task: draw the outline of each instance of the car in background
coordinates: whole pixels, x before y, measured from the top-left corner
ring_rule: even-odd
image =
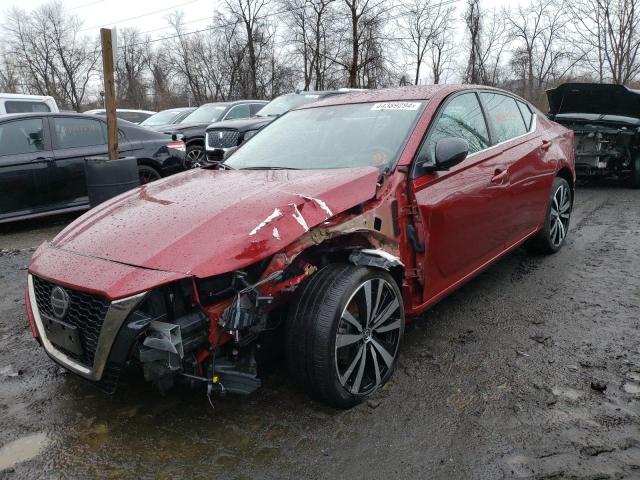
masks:
[[[136,124],[139,124],[148,118],[157,113],[158,112],[151,111],[131,109],[116,109],[116,116],[120,119]],[[102,116],[106,116],[106,109],[95,109],[93,110],[85,111],[84,114],[98,115]]]
[[[29,112],[58,112],[59,110],[55,100],[50,96],[43,96],[18,94],[0,93],[0,114],[28,113]]]
[[[331,91],[314,91],[285,94],[274,99],[265,106],[253,118],[233,120],[229,119],[222,119],[211,124],[206,129],[206,158],[202,158],[202,162],[193,162],[189,165],[193,168],[214,162],[222,161],[226,152],[233,147],[237,147],[257,133],[260,129],[267,125],[279,116],[294,108],[332,96],[347,93],[353,90],[345,89]]]
[[[640,188],[640,90],[631,89],[622,85],[589,83],[566,83],[547,91],[549,107],[549,118],[574,131],[576,170],[578,178],[615,178],[624,184],[633,188]]]
[[[74,113],[42,113],[4,115],[0,117],[0,223],[63,212],[89,209],[89,204],[84,169],[85,157],[107,156],[107,128],[105,119]],[[119,152],[121,156],[133,156],[137,158],[140,180],[143,184],[183,170],[184,154],[184,143],[122,120],[119,124]]]
[[[186,107],[182,108],[174,108],[161,111],[147,118],[139,124],[141,126],[158,130],[159,129],[169,128],[173,125],[178,124],[191,113],[196,110],[196,107]]]
[[[206,157],[204,141],[206,127],[214,122],[222,120],[241,119],[252,117],[269,102],[260,100],[239,100],[241,101],[211,103],[203,104],[185,118],[179,124],[166,127],[158,127],[153,129],[170,135],[174,138],[183,140],[186,145],[186,162],[188,166],[203,164]]]
[[[292,379],[316,399],[338,408],[350,408],[384,386],[395,370],[406,323],[420,317],[429,308],[521,245],[540,253],[558,253],[567,236],[574,195],[573,138],[570,131],[549,120],[521,98],[499,89],[466,85],[436,85],[388,89],[337,96],[290,111],[268,125],[221,164],[191,170],[125,194],[75,220],[53,240],[40,245],[29,265],[25,301],[30,331],[54,362],[112,393],[124,368],[131,367],[163,393],[180,381],[210,393],[249,394],[260,387],[264,366],[284,350]],[[542,287],[536,293],[542,301],[547,293]]]

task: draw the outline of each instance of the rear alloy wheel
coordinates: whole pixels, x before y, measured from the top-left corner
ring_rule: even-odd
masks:
[[[339,408],[348,408],[358,403],[381,387],[390,377],[395,366],[404,329],[404,313],[401,295],[396,283],[387,271],[344,264],[333,264],[324,268],[303,285],[297,298],[291,307],[287,324],[287,353],[289,368],[294,378],[302,385],[312,397]]]
[[[206,163],[206,154],[204,148],[200,145],[194,145],[187,147],[184,160],[185,168],[189,169],[203,167]]]
[[[572,207],[572,193],[569,184],[564,178],[556,177],[553,183],[549,208],[544,227],[535,237],[528,241],[525,245],[528,249],[536,252],[549,254],[557,252],[563,245],[568,232]]]
[[[148,183],[152,182],[161,178],[160,173],[154,168],[147,165],[138,165],[140,185],[144,185]]]

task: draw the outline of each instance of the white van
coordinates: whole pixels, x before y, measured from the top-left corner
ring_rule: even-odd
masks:
[[[42,96],[4,93],[0,93],[0,114],[22,113],[39,112],[59,112],[58,106],[52,96]]]

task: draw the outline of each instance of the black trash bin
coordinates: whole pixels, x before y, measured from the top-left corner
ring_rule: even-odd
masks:
[[[137,161],[136,157],[125,157],[114,160],[110,160],[105,157],[91,157],[85,159],[85,176],[90,205],[92,208],[105,201],[119,194],[136,187],[140,185]]]

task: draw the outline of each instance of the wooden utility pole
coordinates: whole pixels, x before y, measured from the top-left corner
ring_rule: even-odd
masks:
[[[102,50],[103,69],[104,79],[104,90],[108,137],[108,156],[110,160],[114,160],[118,159],[118,132],[116,112],[116,102],[114,72],[114,60],[111,29],[102,28],[100,31]]]

